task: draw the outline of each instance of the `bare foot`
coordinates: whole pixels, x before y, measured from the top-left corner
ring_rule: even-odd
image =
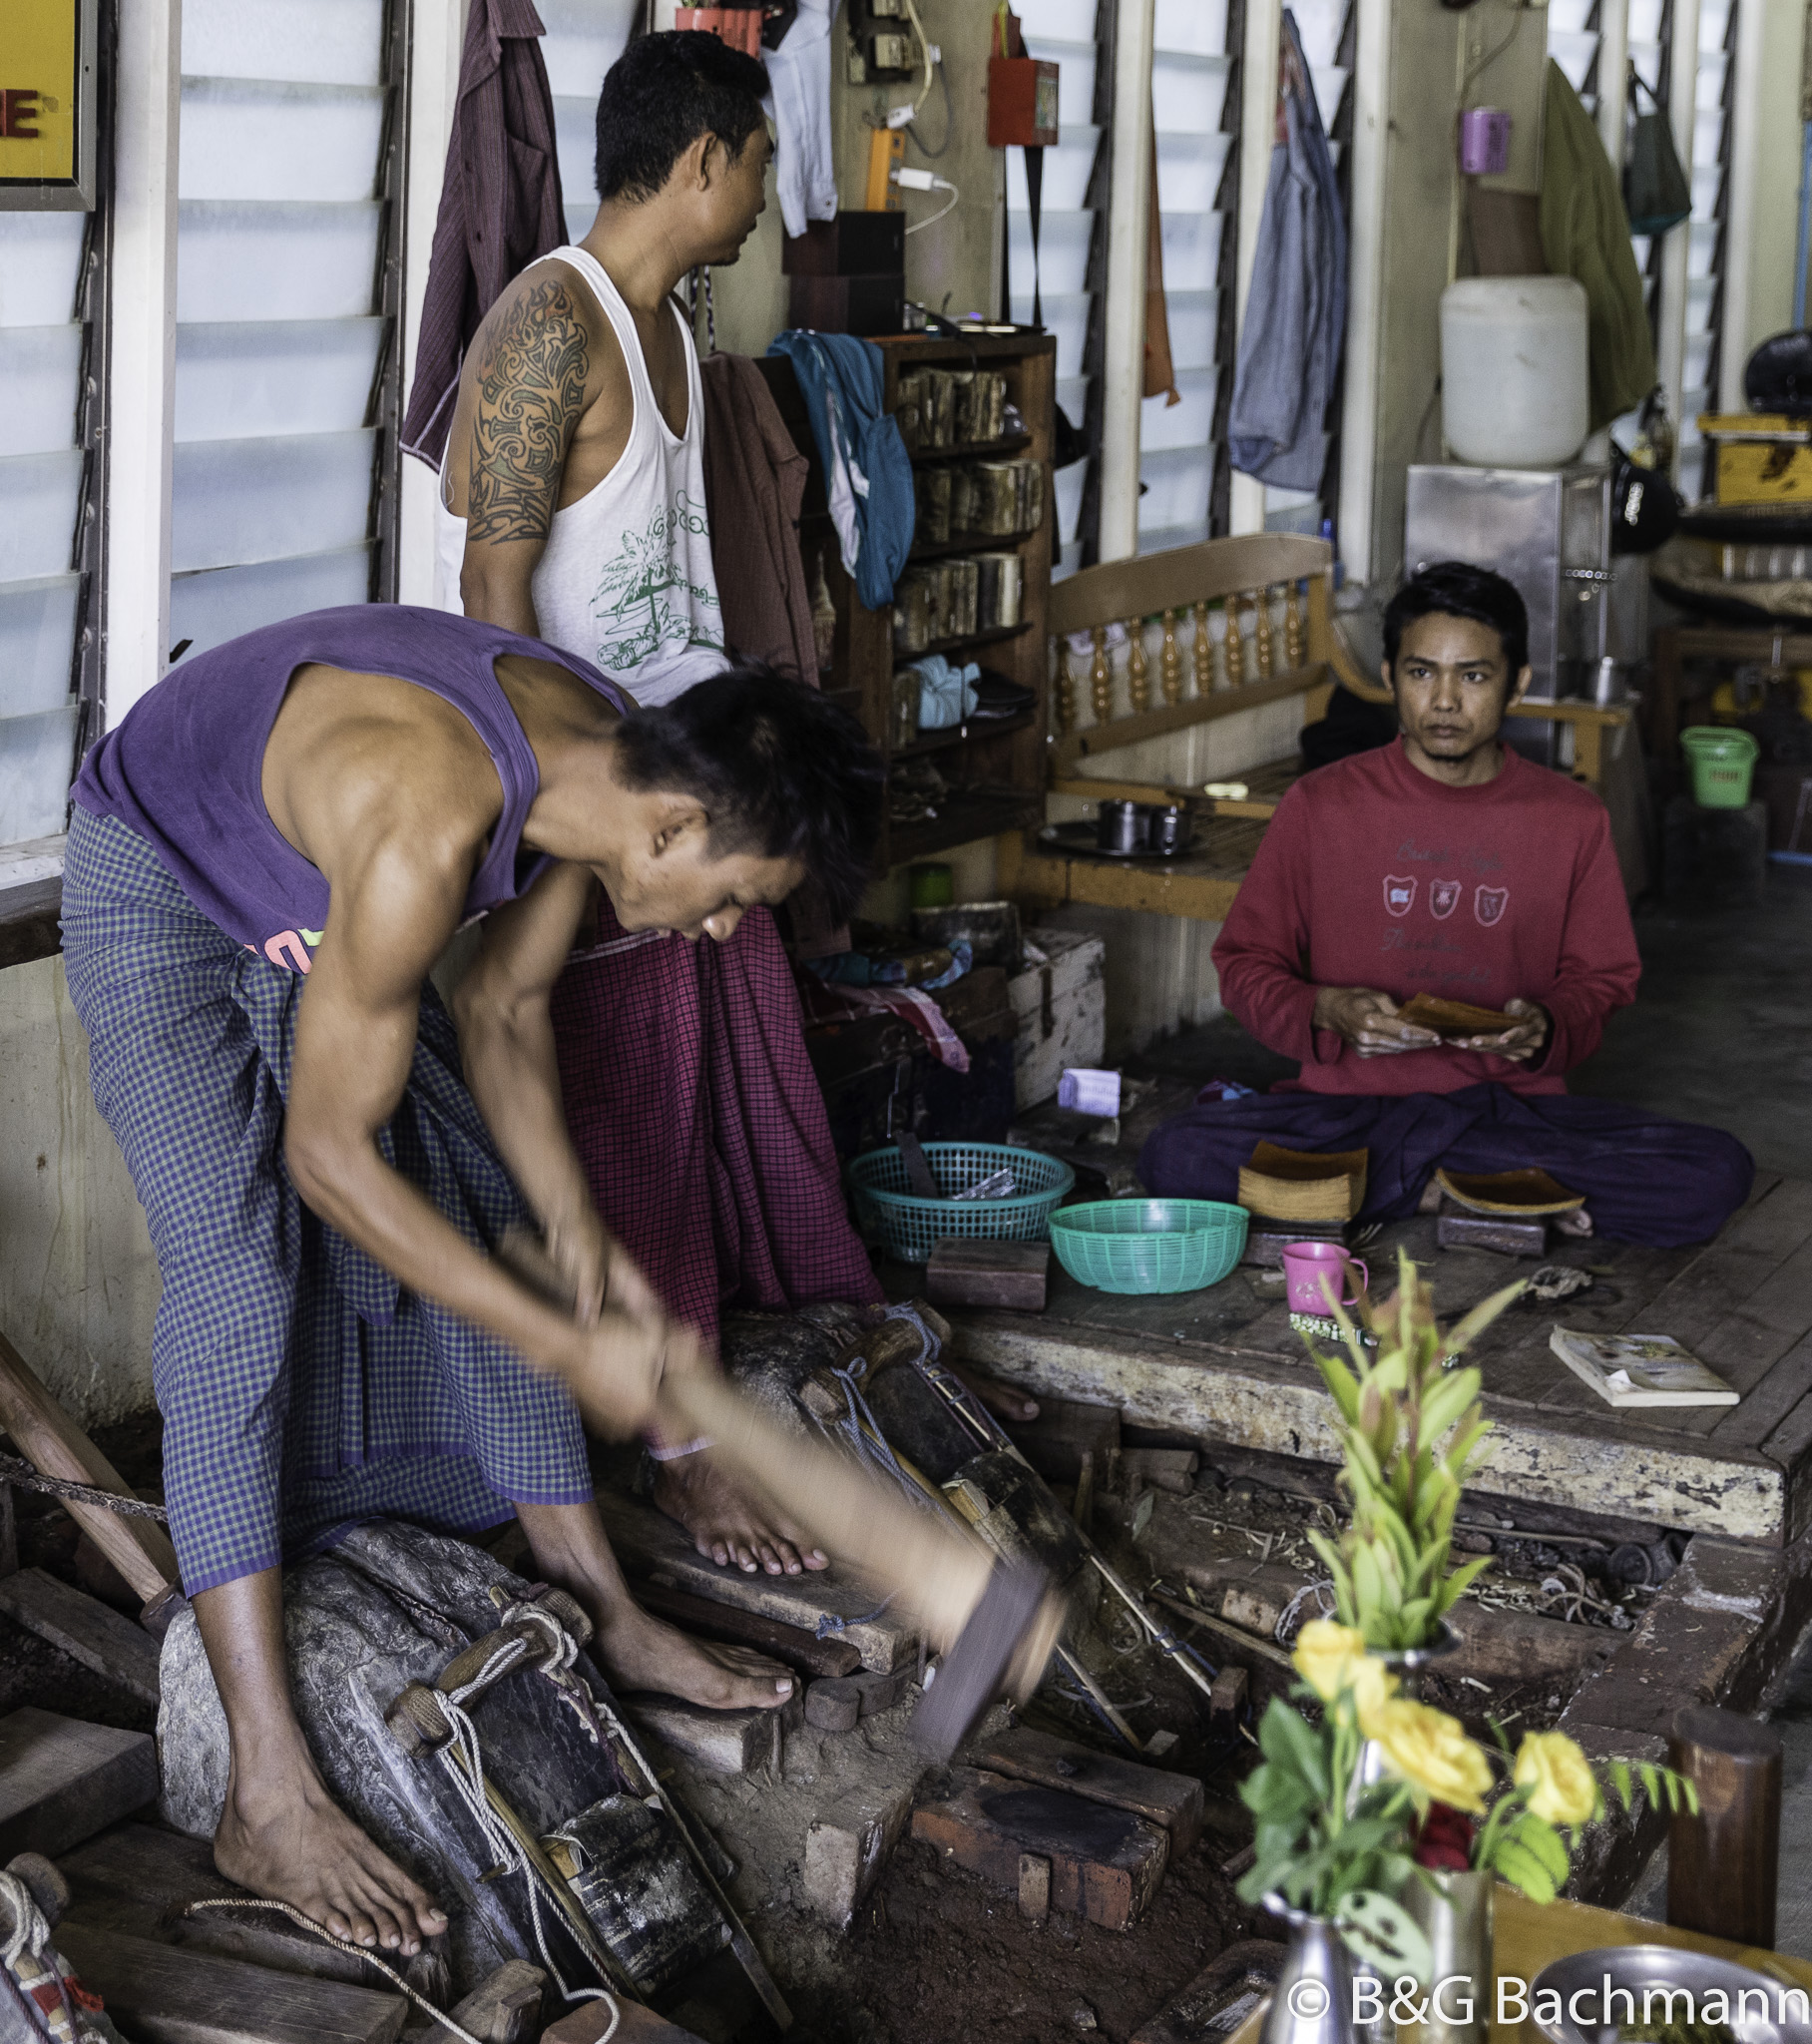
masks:
[[[1010,1386],[955,1368],[952,1372],[979,1398],[983,1405],[1002,1419],[1019,1423],[1026,1423],[1038,1418],[1040,1408],[1036,1400]]]
[[[795,1679],[783,1667],[750,1650],[690,1638],[627,1602],[612,1611],[607,1622],[600,1627],[589,1650],[615,1686],[625,1691],[654,1691],[713,1709],[779,1708],[792,1695]]]
[[[1588,1238],[1593,1234],[1594,1224],[1587,1208],[1582,1207],[1571,1213],[1557,1215],[1555,1224],[1558,1232],[1566,1237]]]
[[[822,1570],[829,1558],[765,1500],[758,1507],[730,1477],[711,1463],[707,1450],[659,1463],[652,1495],[657,1506],[692,1536],[697,1551],[722,1567],[733,1563],[745,1572],[796,1575],[804,1569]]]
[[[447,1930],[448,1918],[421,1886],[401,1871],[336,1804],[313,1772],[282,1782],[261,1781],[255,1789],[240,1784],[235,1769],[215,1842],[216,1865],[223,1876],[264,1898],[285,1901],[344,1941],[414,1955],[424,1940]]]

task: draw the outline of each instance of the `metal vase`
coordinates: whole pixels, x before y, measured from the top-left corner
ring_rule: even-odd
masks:
[[[1422,2044],[1487,2044],[1493,1992],[1494,1875],[1486,1871],[1420,1869],[1406,1884],[1399,1899],[1405,1911],[1417,1921],[1429,1941],[1432,1959],[1428,2014]]]
[[[1353,1959],[1332,1922],[1289,1907],[1278,1895],[1266,1895],[1266,1907],[1292,1926],[1292,1934],[1264,2022],[1261,2044],[1356,2044],[1353,2020]]]

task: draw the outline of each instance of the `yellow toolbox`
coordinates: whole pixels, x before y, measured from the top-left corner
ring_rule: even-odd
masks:
[[[1762,504],[1812,501],[1812,421],[1762,413],[1700,414],[1699,432],[1716,447],[1716,501],[1721,504]]]

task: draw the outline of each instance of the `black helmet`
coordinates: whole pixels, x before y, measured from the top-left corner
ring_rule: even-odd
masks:
[[[1802,328],[1783,331],[1763,340],[1749,356],[1744,373],[1744,391],[1750,407],[1759,412],[1801,417],[1812,415],[1812,330]]]

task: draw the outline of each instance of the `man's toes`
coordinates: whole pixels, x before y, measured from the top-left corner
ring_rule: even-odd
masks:
[[[738,1565],[745,1573],[753,1573],[757,1571],[757,1562],[747,1546],[739,1544],[735,1549],[735,1554]]]
[[[762,1567],[769,1575],[777,1575],[784,1572],[783,1565],[779,1556],[769,1544],[758,1540],[755,1544],[755,1552]]]
[[[723,1566],[727,1564],[730,1558],[728,1547],[720,1538],[707,1543],[702,1537],[697,1543],[699,1553],[707,1553],[716,1565]]]

